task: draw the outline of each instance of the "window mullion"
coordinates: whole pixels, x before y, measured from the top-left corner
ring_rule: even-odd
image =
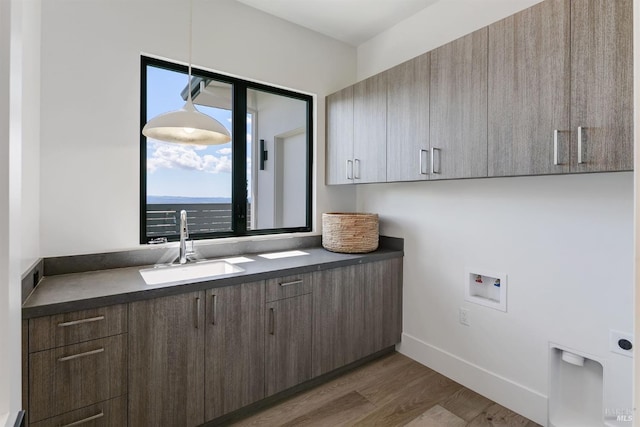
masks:
[[[233,210],[232,225],[235,235],[246,235],[247,227],[247,202],[246,145],[247,123],[246,119],[247,113],[247,88],[246,84],[240,83],[234,83],[233,88],[233,104],[232,121],[233,125],[232,172],[232,202]]]

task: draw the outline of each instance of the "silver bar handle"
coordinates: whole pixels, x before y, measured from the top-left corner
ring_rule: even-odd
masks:
[[[428,152],[428,150],[424,149],[420,149],[419,152],[419,166],[420,170],[419,171],[420,175],[428,175],[428,171],[423,172],[424,168],[423,161],[423,155],[426,155]]]
[[[559,165],[558,152],[558,141],[559,131],[558,129],[554,129],[553,134],[553,164],[555,165]]]
[[[89,351],[82,353],[77,354],[58,358],[58,361],[61,362],[72,360],[92,355],[104,352],[105,348],[100,348],[98,349]]]
[[[217,296],[216,294],[212,294],[212,325],[214,325],[216,324],[217,306]]]
[[[583,127],[579,126],[577,129],[577,144],[578,142],[577,149],[578,150],[577,157],[577,164],[583,164],[582,153]]]
[[[197,297],[195,299],[196,306],[195,315],[195,329],[199,329],[200,311],[201,308],[200,299],[201,298]]]
[[[353,161],[351,160],[347,160],[346,163],[346,179],[348,180],[352,180],[353,178]]]
[[[60,427],[70,427],[79,425],[84,424],[89,422],[103,417],[104,413],[101,411],[100,413],[80,420],[73,422],[68,424],[60,425]]]
[[[438,169],[436,172],[435,165],[435,153],[436,151],[440,152],[442,150],[439,148],[432,147],[431,150],[431,173],[434,174],[439,174],[442,172]]]
[[[275,312],[274,308],[270,308],[270,312],[269,329],[269,333],[270,335],[274,335],[275,333]]]
[[[103,316],[98,316],[96,317],[89,318],[78,320],[59,323],[58,323],[57,327],[66,327],[71,326],[98,321],[104,320],[106,318]]]
[[[302,284],[303,282],[303,280],[297,280],[293,281],[284,283],[279,283],[279,286],[284,287],[293,285]]]
[[[354,179],[359,179],[361,178],[360,173],[360,159],[355,159],[354,162],[355,166]]]

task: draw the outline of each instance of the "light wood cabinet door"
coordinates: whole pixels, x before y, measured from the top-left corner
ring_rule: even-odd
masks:
[[[566,0],[547,0],[489,26],[488,121],[488,176],[537,175],[569,172],[570,112],[570,2]]]
[[[178,295],[142,301],[129,304],[129,425],[142,427],[147,426],[185,427],[201,425],[204,421],[204,334],[205,330],[204,317],[204,292],[193,292]]]
[[[486,27],[431,51],[430,100],[430,141],[432,153],[433,170],[430,179],[444,179],[482,177],[487,177],[487,82],[488,32]]]
[[[311,346],[312,340],[311,327],[312,293],[299,296],[266,303],[265,379],[266,385],[266,397],[294,386],[310,379],[312,375],[311,364]]]
[[[206,312],[205,381],[205,420],[209,421],[237,409],[250,404],[263,398],[265,393],[264,382],[264,317],[265,283],[260,282],[217,288],[207,291]]]
[[[329,185],[353,183],[353,153],[354,119],[353,86],[350,86],[326,97],[326,138],[327,142],[326,153],[326,184]]]
[[[386,145],[387,167],[387,182],[427,180],[429,176],[429,95],[430,73],[430,52],[403,63],[385,72],[387,83],[387,140]]]
[[[354,116],[353,145],[353,183],[359,183],[386,182],[386,137],[387,115],[387,92],[386,73],[381,73],[357,83],[354,87]]]
[[[577,172],[633,170],[633,45],[632,0],[581,0],[571,2],[571,109],[571,172]]]

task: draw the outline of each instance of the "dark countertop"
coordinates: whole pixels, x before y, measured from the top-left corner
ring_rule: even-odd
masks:
[[[25,301],[22,308],[22,318],[27,319],[36,317],[130,302],[256,281],[305,273],[399,257],[403,256],[403,250],[382,248],[367,254],[342,254],[330,252],[322,248],[314,248],[302,249],[307,255],[276,259],[266,259],[255,254],[241,255],[253,261],[235,264],[246,271],[218,276],[212,279],[203,279],[184,281],[155,285],[147,285],[138,271],[151,266],[139,266],[45,276]],[[218,257],[217,259],[225,259],[230,257]]]

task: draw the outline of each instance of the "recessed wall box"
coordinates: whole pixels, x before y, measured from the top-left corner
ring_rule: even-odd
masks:
[[[506,300],[507,288],[507,275],[502,273],[489,272],[481,269],[467,269],[465,273],[465,279],[464,283],[465,291],[465,300],[469,302],[500,310],[506,312],[507,310]]]

